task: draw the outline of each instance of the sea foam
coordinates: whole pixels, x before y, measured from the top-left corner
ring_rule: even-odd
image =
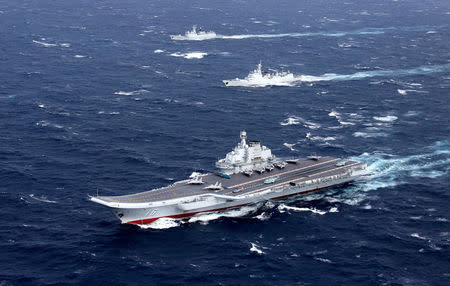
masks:
[[[251,243],[251,246],[250,251],[253,252],[254,252],[260,255],[264,254],[266,253],[262,251],[257,244],[253,243]]]
[[[402,183],[405,177],[427,177],[434,178],[444,176],[448,174],[450,161],[450,141],[446,141],[440,141],[430,147],[426,148],[426,152],[407,156],[399,156],[382,153],[364,153],[359,156],[350,158],[353,160],[366,163],[368,165],[367,169],[370,174],[365,180],[356,186],[365,191],[394,186]]]
[[[297,125],[301,124],[305,127],[311,129],[318,129],[322,126],[320,124],[310,121],[306,120],[301,117],[297,116],[289,116],[289,117],[284,120],[285,121],[280,122],[280,125],[285,126],[293,125]]]
[[[398,119],[398,117],[393,115],[389,115],[385,116],[375,116],[372,118],[378,121],[387,122],[392,122]]]

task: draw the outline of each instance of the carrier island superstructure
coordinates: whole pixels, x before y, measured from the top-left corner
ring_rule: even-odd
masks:
[[[259,141],[248,141],[246,132],[242,131],[240,135],[241,140],[234,149],[223,158],[216,162],[217,172],[204,174],[194,172],[188,179],[176,182],[168,186],[139,193],[120,196],[102,196],[90,197],[91,201],[101,204],[110,208],[115,216],[123,223],[143,225],[152,223],[161,218],[181,219],[190,217],[200,213],[215,212],[257,203],[263,201],[280,199],[296,195],[304,195],[334,186],[345,184],[353,181],[366,173],[366,165],[358,162],[325,156],[312,156],[287,160],[279,160],[274,156],[269,148],[261,145]]]

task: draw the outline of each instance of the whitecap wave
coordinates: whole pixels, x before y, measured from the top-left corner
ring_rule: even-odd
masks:
[[[360,80],[375,77],[398,77],[418,75],[424,75],[444,72],[450,70],[450,64],[446,64],[442,65],[435,65],[423,66],[407,69],[381,70],[364,71],[351,74],[342,74],[328,73],[317,76],[311,75],[296,75],[290,72],[285,72],[263,73],[260,64],[258,68],[252,71],[244,78],[238,78],[222,81],[227,86],[256,87],[279,86],[294,86],[303,83],[309,83],[327,81],[345,81]],[[349,122],[344,122],[348,124],[353,124]]]
[[[284,146],[288,148],[292,151],[293,151],[297,150],[293,148],[296,144],[283,143],[283,147]]]
[[[300,124],[299,118],[294,116],[295,117],[290,117],[281,122],[280,121],[280,125],[285,126],[292,125],[296,125]]]
[[[171,53],[170,56],[177,57],[182,57],[186,59],[201,59],[206,56],[209,55],[205,52],[197,52],[181,53],[175,52],[177,53]]]
[[[65,127],[62,125],[57,124],[44,120],[40,120],[42,121],[37,122],[36,125],[42,127],[52,127],[57,129],[61,129]]]
[[[401,95],[406,95],[407,94],[407,90],[397,89],[397,92]]]
[[[45,196],[37,197],[33,194],[30,194],[29,197],[33,199],[41,202],[50,203],[57,203],[57,201],[50,200]]]
[[[354,132],[353,135],[354,137],[369,138],[387,137],[388,135],[387,133],[383,132],[366,132],[356,131],[358,132]]]
[[[328,213],[329,212],[325,211],[319,210],[315,208],[311,208],[295,207],[286,205],[282,203],[278,206],[278,209],[281,214],[287,210],[291,210],[294,211],[303,212],[307,211],[321,215]],[[335,212],[334,208],[333,211],[334,212]]]
[[[325,258],[315,257],[314,258],[315,260],[326,263],[330,263],[331,265],[332,261],[330,260]]]
[[[32,42],[39,45],[46,47],[53,47],[57,46],[57,44],[49,43],[41,41],[33,40]]]
[[[318,129],[322,126],[320,124],[306,120],[301,117],[295,116],[291,116],[284,120],[285,121],[280,122],[280,125],[285,126],[293,125],[297,125],[301,124],[305,127],[311,129]]]
[[[351,125],[355,125],[355,123],[347,121],[345,121],[342,119],[342,115],[338,112],[334,110],[332,110],[328,115],[331,117],[335,117],[337,119],[341,126]]]
[[[398,117],[393,115],[389,115],[385,116],[375,116],[372,118],[378,121],[387,122],[392,122],[398,119]]]
[[[306,138],[310,140],[311,141],[320,141],[324,142],[337,140],[335,139],[337,138],[329,136],[325,137],[317,136],[312,136],[312,135],[309,131],[306,135]]]
[[[112,115],[119,115],[120,113],[121,112],[113,111],[106,111],[100,110],[102,111],[98,111],[97,114],[101,114]]]
[[[257,248],[259,247],[257,244],[253,243],[251,243],[251,246],[250,251],[253,252],[254,252],[260,255],[264,254],[266,253],[261,250],[262,249]]]
[[[71,46],[69,43],[52,43],[44,42],[48,39],[44,38],[42,38],[38,41],[39,40],[32,40],[33,43],[46,47],[54,47],[59,46],[65,48],[67,48]]]
[[[153,53],[164,53],[164,50],[159,49],[157,49],[153,51],[155,52]]]
[[[428,93],[428,91],[412,89],[397,89],[397,92],[401,95],[407,95],[409,93],[420,93],[418,94],[423,93],[421,94],[425,93]]]
[[[409,111],[405,113],[404,116],[408,117],[412,117],[416,116],[420,114],[420,112],[416,111]]]
[[[334,110],[333,110],[327,114],[329,115],[329,116],[337,118],[340,118],[340,113]]]
[[[424,237],[419,235],[418,233],[413,233],[409,235],[412,237],[417,238],[422,240],[426,240],[428,239]]]
[[[146,93],[150,92],[149,91],[144,89],[139,89],[141,90],[129,91],[118,91],[114,92],[114,94],[119,95],[123,95],[127,96],[138,95]]]

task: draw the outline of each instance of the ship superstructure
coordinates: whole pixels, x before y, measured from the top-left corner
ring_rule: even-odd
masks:
[[[196,25],[194,25],[190,31],[186,31],[184,35],[172,35],[169,37],[173,40],[182,40],[199,41],[211,39],[213,39],[217,37],[216,33],[212,31],[203,31],[200,27],[198,30]]]
[[[227,80],[222,81],[225,85],[229,87],[236,86],[244,86],[259,87],[275,85],[278,86],[291,86],[296,81],[298,81],[292,73],[288,72],[279,71],[271,72],[263,72],[261,61],[257,66],[257,68],[249,72],[249,73],[246,77],[242,79],[238,78]]]
[[[216,162],[216,166],[222,173],[229,174],[261,170],[273,165],[275,158],[272,154],[270,149],[265,146],[261,146],[260,141],[249,141],[247,144],[247,135],[245,131],[242,131],[240,135],[241,141],[232,151],[227,154],[225,158],[221,159]]]
[[[148,224],[165,217],[177,219],[181,219],[201,213],[225,210],[268,200],[279,199],[295,195],[303,195],[323,189],[353,181],[366,173],[365,164],[333,157],[311,156],[307,158],[297,158],[284,161],[276,158],[267,147],[261,145],[259,141],[248,141],[246,131],[241,131],[241,140],[234,149],[216,163],[219,172],[206,174],[194,173],[188,179],[176,182],[169,186],[135,194],[120,196],[104,196],[90,197],[91,201],[107,206],[123,223],[140,224]]]

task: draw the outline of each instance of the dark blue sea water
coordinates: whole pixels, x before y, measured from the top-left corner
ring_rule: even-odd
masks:
[[[450,161],[449,95],[450,81],[450,2],[442,0],[354,1],[117,1],[50,1],[0,0],[0,285],[431,285],[450,285],[449,165]],[[252,139],[259,139],[280,157],[307,156],[312,154],[348,157],[367,163],[372,174],[360,183],[307,197],[267,203],[218,214],[203,215],[182,223],[169,221],[147,229],[120,224],[106,208],[88,201],[88,195],[121,195],[156,188],[187,177],[192,171],[213,171],[214,162],[237,144],[239,131],[245,129]],[[246,77],[261,59],[264,69],[285,71],[314,80],[293,83],[287,87],[225,87],[221,80]],[[173,41],[169,35],[182,34],[196,24],[219,35],[234,36],[200,41]]]

